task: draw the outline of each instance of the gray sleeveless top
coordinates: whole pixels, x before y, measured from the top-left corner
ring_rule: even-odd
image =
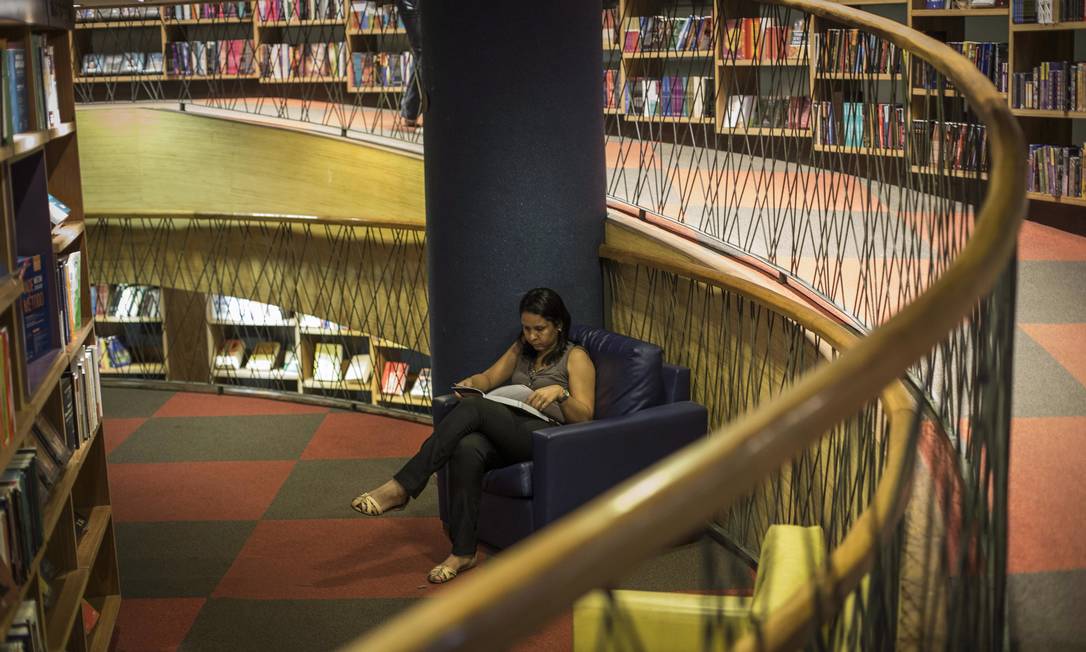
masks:
[[[551,385],[558,385],[567,390],[569,389],[568,359],[571,352],[576,345],[570,342],[558,360],[552,364],[537,371],[531,371],[534,361],[518,355],[516,365],[510,379],[510,384],[527,386],[533,389],[537,389]]]

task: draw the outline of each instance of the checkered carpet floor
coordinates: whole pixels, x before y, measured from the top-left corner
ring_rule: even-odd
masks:
[[[426,572],[449,553],[449,545],[437,518],[436,490],[431,486],[405,510],[377,519],[362,517],[348,507],[354,495],[387,479],[430,433],[425,426],[388,418],[275,401],[217,395],[109,388],[105,389],[105,431],[123,597],[116,642],[118,651],[146,652],[164,650],[327,650],[343,644],[441,588],[426,583]],[[623,586],[653,590],[698,590],[704,550],[694,544],[674,549],[632,572]],[[518,647],[522,650],[565,650],[571,647],[571,620],[567,615]],[[733,560],[726,559],[730,586],[740,591],[750,587],[750,575]]]
[[[427,585],[424,573],[449,552],[436,515],[436,494],[431,487],[406,510],[377,520],[359,517],[348,506],[359,490],[384,482],[429,432],[424,426],[376,416],[250,398],[107,388],[105,426],[124,600],[116,640],[118,650],[325,650],[340,645],[441,588]],[[1022,235],[1011,478],[1009,547],[1010,605],[1015,643],[1025,650],[1086,649],[1086,623],[1080,612],[1086,600],[1086,485],[1079,477],[1086,459],[1086,239],[1029,222]],[[634,571],[625,586],[658,590],[682,590],[704,586],[697,577],[704,562],[696,545],[670,552]],[[570,647],[571,622],[566,616],[519,647],[524,650],[562,650]],[[749,578],[735,568],[735,588],[749,585]]]

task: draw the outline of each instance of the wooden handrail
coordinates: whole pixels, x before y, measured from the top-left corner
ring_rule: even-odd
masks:
[[[987,127],[992,153],[988,192],[978,214],[974,234],[953,264],[927,291],[830,363],[813,370],[776,398],[706,439],[683,450],[610,491],[554,525],[500,555],[435,598],[427,600],[347,648],[352,650],[495,649],[546,622],[587,591],[610,582],[643,558],[683,536],[754,488],[765,477],[817,441],[821,435],[881,393],[885,409],[892,418],[890,459],[874,500],[832,555],[833,567],[818,579],[818,594],[796,595],[768,618],[759,645],[771,649],[796,645],[815,624],[815,600],[831,603],[853,589],[870,566],[878,544],[900,517],[912,462],[908,450],[903,449],[902,417],[913,412],[894,381],[956,327],[993,284],[1011,256],[1025,208],[1025,149],[1022,135],[1003,98],[973,64],[942,43],[890,20],[825,0],[771,0],[778,4],[868,30],[925,59],[948,77]],[[686,277],[711,279],[716,272],[674,263]],[[810,311],[800,323],[816,331],[825,318]],[[795,318],[810,310],[793,307]]]

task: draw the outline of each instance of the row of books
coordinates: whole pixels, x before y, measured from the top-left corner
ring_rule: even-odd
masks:
[[[721,122],[723,128],[772,128],[809,129],[811,102],[810,97],[802,96],[780,97],[767,97],[751,95],[729,95],[725,104],[724,113]]]
[[[249,74],[253,73],[253,54],[251,40],[233,39],[231,40],[175,42],[167,43],[167,59],[169,63],[169,72],[178,76],[223,74],[228,75]]]
[[[1084,176],[1082,161],[1085,146],[1063,146],[1036,144],[1029,145],[1027,191],[1079,198],[1086,198],[1086,180]]]
[[[1007,7],[1007,0],[925,0],[924,8],[941,10],[950,9],[963,9],[982,8],[1003,7]]]
[[[237,297],[215,294],[210,297],[211,320],[215,321],[253,325],[280,324],[288,320],[290,315],[275,305]]]
[[[314,351],[313,370],[313,379],[325,382],[357,381],[368,384],[374,372],[369,354],[357,354],[347,359],[344,348],[341,344],[321,342],[317,344]],[[411,397],[424,398],[431,397],[431,373],[429,368],[421,368],[417,374],[411,375],[408,362],[388,360],[384,362],[380,380],[380,392],[385,395],[399,396],[408,393]]]
[[[815,141],[821,145],[889,149],[904,149],[905,113],[903,106],[880,103],[848,102],[835,100],[815,102],[813,106]]]
[[[85,347],[82,353],[60,379],[62,422],[55,425],[44,415],[38,415],[31,427],[32,439],[15,453],[10,464],[0,475],[0,609],[7,609],[21,586],[29,578],[32,562],[44,542],[43,513],[50,494],[60,479],[73,453],[92,437],[102,419],[100,385],[97,369],[97,348]]]
[[[29,38],[29,53],[23,40],[10,41],[0,40],[0,93],[3,99],[0,103],[0,143],[7,143],[13,135],[30,130],[35,125],[39,128],[52,128],[60,123],[54,49],[46,43],[45,35],[31,34]]]
[[[59,332],[63,335],[62,341],[65,345],[74,341],[83,324],[81,305],[81,252],[75,251],[58,258],[56,262],[56,274],[59,304],[58,316],[59,326]]]
[[[280,363],[280,354],[283,348],[280,342],[272,341],[261,341],[256,344],[251,352],[247,352],[245,342],[240,339],[226,339],[217,351],[213,360],[213,368],[218,369],[233,370],[248,369],[253,371],[268,372],[277,370],[286,373],[299,373],[299,367],[294,349],[287,349]]]
[[[343,10],[344,6],[342,0],[257,0],[256,9],[256,14],[260,22],[279,21],[293,21],[331,19],[344,19]]]
[[[1079,21],[1086,20],[1086,2],[1082,0],[1013,0],[1011,7],[1012,21],[1019,24],[1026,23],[1034,23],[1049,24],[1072,21]]]
[[[76,8],[76,22],[105,22],[113,20],[159,20],[161,16],[159,6],[130,6],[128,7],[116,7],[95,9],[91,8]]]
[[[39,609],[36,600],[25,600],[19,606],[15,613],[14,618],[0,649],[20,652],[46,652],[47,649],[42,627],[39,617]]]
[[[816,35],[817,53],[817,70],[821,72],[832,72],[882,74],[901,73],[901,51],[896,45],[877,36],[857,29],[828,29],[823,33]]]
[[[619,71],[616,69],[606,69],[603,71],[604,83],[604,109],[616,109],[620,108],[621,102],[621,95],[620,93],[621,87],[619,83]]]
[[[807,32],[805,21],[800,19],[790,26],[780,24],[772,17],[725,20],[723,28],[722,55],[724,59],[753,60],[769,62],[797,58],[801,55],[806,44]]]
[[[987,165],[987,146],[986,129],[984,124],[940,121],[912,120],[912,160],[917,165],[934,168],[939,171],[962,171],[979,172],[985,170]]]
[[[703,118],[713,115],[713,78],[704,76],[665,76],[659,79],[634,77],[627,80],[624,92],[624,106],[626,115]]]
[[[84,76],[107,75],[122,75],[161,74],[163,70],[163,52],[126,52],[109,54],[99,53],[88,53],[83,55],[80,74]]]
[[[1014,93],[1014,108],[1068,111],[1086,111],[1086,62],[1046,61],[1034,66],[1031,72],[1013,74]]]
[[[954,41],[945,43],[973,63],[996,87],[1001,92],[1006,92],[1008,81],[1008,44],[1004,42]],[[936,89],[946,82],[946,78],[928,62],[917,61],[912,85],[919,88]]]
[[[382,30],[403,29],[404,25],[398,13],[397,6],[393,3],[379,3],[372,0],[350,0],[350,10],[351,28],[358,30],[368,30],[377,29]]]
[[[159,287],[130,284],[97,284],[91,294],[91,309],[95,317],[109,317],[126,319],[141,318],[160,319],[161,294]]]
[[[12,348],[13,342],[6,326],[0,326],[0,377],[0,449],[10,446],[14,439],[16,430],[14,393],[12,357]]]
[[[690,15],[683,17],[658,15],[629,18],[624,31],[623,52],[679,51],[698,51],[711,52],[713,40],[713,16]]]
[[[258,49],[257,56],[260,66],[260,73],[262,78],[274,80],[283,80],[316,77],[325,77],[346,78],[348,73],[347,66],[348,44],[341,42],[289,44],[283,43],[261,44]]]
[[[238,1],[191,3],[181,4],[165,7],[163,11],[163,19],[168,20],[187,20],[233,18],[243,18],[251,16],[250,3],[244,0]]]
[[[245,342],[239,339],[228,339],[223,342],[213,361],[214,368],[220,370],[245,370],[268,373],[296,374],[300,373],[296,352],[292,349],[283,350],[282,343],[273,341],[262,341],[255,344],[251,352],[247,352]],[[362,353],[348,356],[342,343],[317,342],[314,348],[312,367],[312,380],[331,383],[353,382],[365,385],[371,382],[374,371],[370,354]],[[382,394],[401,395],[405,393],[411,380],[408,363],[399,361],[385,361],[380,382]],[[411,383],[410,394],[417,397],[429,397],[430,388],[429,384],[430,370],[426,368],[420,370]]]
[[[410,73],[414,64],[414,58],[410,51],[403,52],[353,52],[351,62],[351,78],[353,86],[404,86],[410,78]]]
[[[616,46],[618,45],[619,26],[618,11],[617,7],[603,9],[602,14],[602,39],[604,43]]]
[[[18,449],[7,468],[0,475],[0,549],[0,590],[4,594],[0,602],[9,603],[20,585],[24,584],[30,576],[32,562],[44,541],[43,513],[48,497],[45,483],[39,472],[37,448],[28,446]]]

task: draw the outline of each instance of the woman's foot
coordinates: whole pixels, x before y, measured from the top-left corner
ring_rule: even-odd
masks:
[[[408,492],[394,479],[388,481],[373,491],[362,493],[352,501],[351,507],[364,515],[377,516],[389,511],[402,510],[406,505],[409,499]]]
[[[477,561],[476,555],[464,556],[450,555],[446,560],[431,570],[428,576],[428,582],[435,584],[440,584],[445,583],[453,579],[460,573],[468,570],[476,565]]]

